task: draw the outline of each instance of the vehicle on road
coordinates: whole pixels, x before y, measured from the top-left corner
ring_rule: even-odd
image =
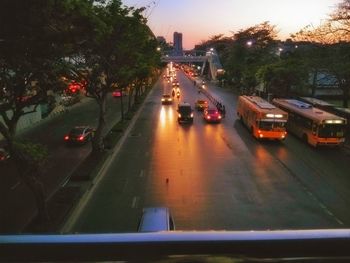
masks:
[[[312,106],[313,105],[294,99],[274,99],[273,101],[274,105],[287,112],[289,115],[287,126],[287,130],[304,140],[307,143],[315,147],[321,145],[334,146],[344,144],[345,140],[346,128],[347,121],[346,119]]]
[[[5,148],[0,148],[0,162],[3,162],[10,158],[10,156],[9,152],[4,149]]]
[[[258,139],[269,139],[284,140],[287,134],[286,129],[288,114],[284,111],[271,104],[265,100],[257,96],[245,96],[239,96],[237,110],[237,115],[240,120],[246,125],[251,132],[254,137]]]
[[[64,136],[64,141],[68,143],[83,144],[89,141],[93,138],[93,135],[94,129],[89,126],[77,126],[73,128],[72,128],[68,134]]]
[[[138,232],[151,232],[166,231],[170,231],[175,230],[175,226],[174,221],[172,217],[168,208],[166,207],[148,207],[150,208],[145,208],[144,207],[142,216],[140,220],[138,228]]]
[[[203,111],[203,117],[206,122],[211,123],[217,123],[221,122],[222,118],[222,116],[217,109],[213,109],[209,108]]]
[[[179,103],[178,106],[177,113],[178,111],[178,122],[181,123],[193,123],[193,120],[194,116],[193,111],[190,104],[186,102],[181,102],[183,103]]]
[[[195,107],[198,111],[202,111],[208,108],[208,101],[201,99],[197,100],[195,103]]]
[[[115,97],[122,97],[123,94],[121,90],[116,90],[112,92],[112,96]]]
[[[163,105],[168,104],[172,104],[172,99],[171,95],[167,94],[163,94],[161,100],[161,101]]]

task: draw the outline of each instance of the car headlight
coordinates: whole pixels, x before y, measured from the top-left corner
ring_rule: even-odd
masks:
[[[191,116],[191,117],[192,119],[194,115],[193,114],[192,112],[190,116]]]
[[[181,118],[181,114],[178,114],[178,117]]]

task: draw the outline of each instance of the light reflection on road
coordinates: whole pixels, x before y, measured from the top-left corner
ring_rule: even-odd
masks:
[[[177,121],[176,112],[176,106],[174,102],[174,105],[163,105],[159,108],[158,123],[154,130],[155,140],[151,149],[151,165],[148,172],[149,176],[146,185],[145,206],[168,206],[171,210],[178,223],[186,222],[186,229],[199,229],[198,222],[202,222],[204,217],[208,218],[210,222],[216,219],[216,215],[213,210],[213,200],[226,198],[222,191],[222,184],[226,183],[221,181],[220,176],[226,176],[222,174],[223,167],[231,167],[227,159],[231,159],[231,153],[221,136],[225,132],[221,123],[217,124],[208,124],[204,122],[201,112],[195,112],[195,119],[193,125],[189,124],[180,125]]]

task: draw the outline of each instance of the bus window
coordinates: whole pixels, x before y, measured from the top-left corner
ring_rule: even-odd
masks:
[[[344,137],[345,131],[345,125],[337,125],[325,124],[321,126],[320,125],[318,136],[322,138],[332,137],[333,138],[340,138]]]

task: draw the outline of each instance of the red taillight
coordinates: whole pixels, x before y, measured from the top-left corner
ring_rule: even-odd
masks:
[[[64,138],[64,140],[69,140],[69,136],[67,134]]]
[[[83,135],[82,137],[81,135],[78,139],[79,141],[83,141],[84,139]]]

